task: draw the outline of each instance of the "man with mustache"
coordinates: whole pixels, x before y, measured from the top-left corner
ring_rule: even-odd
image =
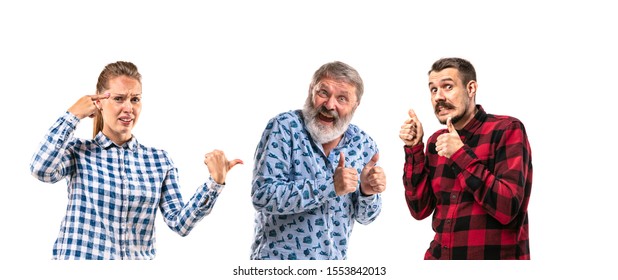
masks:
[[[309,87],[308,95],[303,110],[293,110],[279,114],[268,122],[255,152],[252,188],[252,201],[256,210],[255,223],[255,240],[252,246],[251,260],[293,260],[297,259],[312,260],[327,260],[346,259],[349,240],[355,221],[365,225],[374,221],[381,211],[381,192],[385,191],[386,179],[383,169],[377,165],[379,157],[377,145],[369,135],[350,122],[363,94],[363,81],[355,69],[344,63],[336,61],[322,65],[315,73]]]
[[[523,123],[518,119],[508,116],[488,114],[475,100],[477,89],[476,72],[471,63],[461,58],[444,58],[435,62],[429,72],[429,88],[436,118],[447,127],[436,132],[427,139],[427,147],[424,152],[422,124],[412,109],[409,110],[409,119],[401,126],[400,138],[404,143],[405,158],[403,181],[405,188],[405,197],[411,215],[419,221],[433,214],[432,227],[436,234],[425,254],[425,259],[530,259],[528,228],[528,206],[532,182],[531,150]]]

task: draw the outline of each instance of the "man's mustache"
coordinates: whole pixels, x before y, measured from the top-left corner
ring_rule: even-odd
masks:
[[[339,118],[339,116],[336,110],[330,110],[328,109],[324,106],[320,106],[318,109],[318,113],[320,113],[331,118],[333,118],[336,120],[340,119]]]
[[[447,101],[440,100],[442,101],[438,101],[434,109],[435,113],[438,113],[440,109],[440,107],[447,109],[455,109],[455,106],[451,104],[446,102]]]

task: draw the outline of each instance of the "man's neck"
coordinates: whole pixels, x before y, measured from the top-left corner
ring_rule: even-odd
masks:
[[[455,129],[460,130],[464,128],[474,117],[478,112],[478,108],[475,106],[472,112],[472,114],[470,114],[467,116],[464,117],[466,118],[461,120],[455,125]]]
[[[343,136],[343,135],[333,140],[326,143],[323,143],[322,145],[325,155],[328,157],[330,153],[338,144],[341,140]]]

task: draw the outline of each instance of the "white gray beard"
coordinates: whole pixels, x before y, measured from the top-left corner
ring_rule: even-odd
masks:
[[[334,125],[332,128],[325,126],[319,123],[317,119],[318,110],[313,108],[309,99],[305,104],[303,111],[303,117],[306,124],[306,127],[311,136],[317,143],[322,144],[329,142],[336,139],[342,135],[347,129],[350,123],[353,113],[353,111],[346,119],[340,118],[334,123]]]

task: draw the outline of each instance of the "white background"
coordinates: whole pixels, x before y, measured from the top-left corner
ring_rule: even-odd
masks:
[[[381,1],[234,1],[166,1],[3,1],[0,5],[0,51],[1,187],[0,274],[2,279],[45,277],[61,279],[158,278],[169,277],[206,279],[233,278],[232,269],[240,267],[319,268],[325,272],[328,266],[387,266],[387,275],[376,279],[416,278],[513,279],[544,275],[606,278],[615,273],[610,269],[616,259],[615,207],[616,183],[610,175],[616,166],[615,125],[617,45],[615,38],[618,19],[607,1]],[[186,238],[174,234],[157,216],[157,258],[149,262],[51,262],[51,251],[66,205],[66,183],[43,184],[29,174],[28,163],[40,140],[53,122],[81,96],[94,93],[97,76],[106,64],[119,60],[134,61],[143,76],[143,111],[134,133],[143,144],[168,150],[179,169],[182,191],[186,201],[209,174],[202,162],[204,153],[216,148],[246,163],[230,171],[225,189],[212,212]],[[432,237],[430,218],[418,222],[410,216],[403,197],[402,171],[404,156],[398,132],[409,108],[414,108],[424,125],[426,137],[441,127],[432,113],[427,86],[427,70],[436,59],[454,55],[469,59],[476,67],[479,87],[476,100],[490,113],[512,115],[524,121],[532,147],[534,178],[529,210],[532,261],[526,262],[493,261],[431,262],[421,261]],[[349,246],[349,260],[341,262],[249,262],[253,230],[253,211],[250,196],[253,153],[267,121],[277,113],[302,107],[312,73],[322,64],[338,59],[357,68],[366,83],[365,95],[352,121],[370,134],[378,143],[381,163],[389,181],[383,197],[383,212],[373,224],[355,226]],[[92,121],[85,119],[79,126],[75,136],[91,138]]]

